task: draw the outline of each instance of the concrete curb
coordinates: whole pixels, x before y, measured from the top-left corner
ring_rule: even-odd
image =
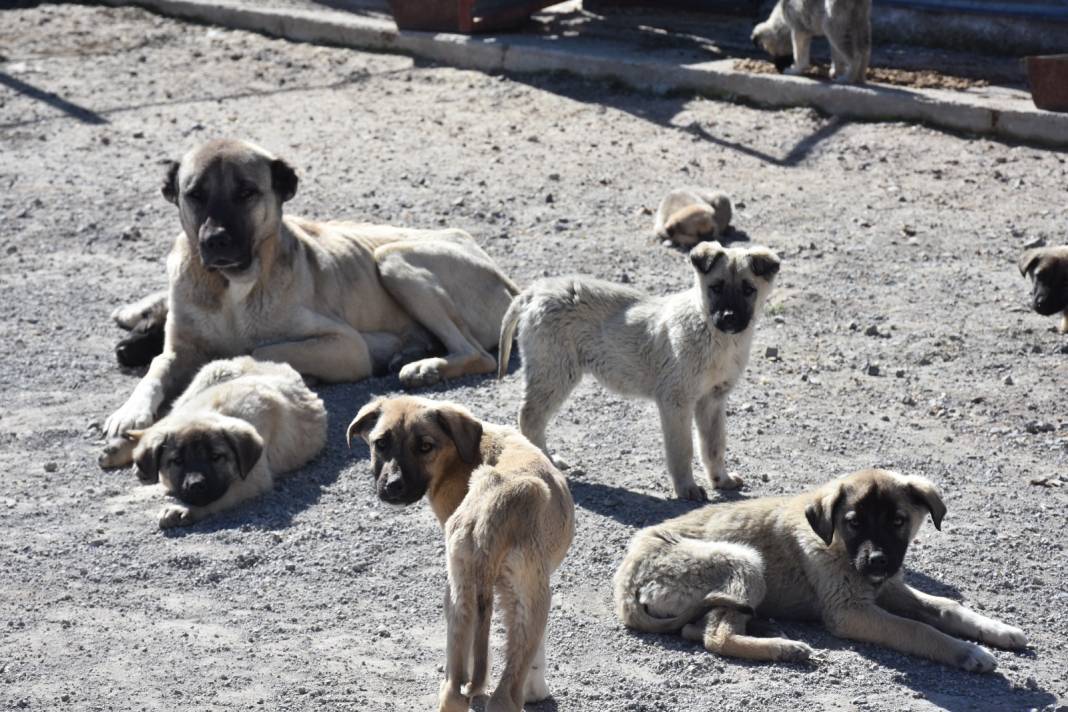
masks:
[[[641,58],[627,49],[607,42],[578,39],[565,42],[524,35],[480,36],[399,31],[392,22],[338,11],[255,9],[241,3],[200,0],[103,0],[112,6],[135,5],[166,15],[299,41],[336,45],[360,49],[404,53],[453,66],[484,71],[531,72],[562,71],[590,78],[615,80],[634,88],[657,91],[681,90],[773,107],[812,107],[831,115],[866,120],[900,120],[1017,141],[1068,149],[1068,115],[1037,110],[1020,91],[996,95],[929,89],[907,89],[882,85],[843,86],[791,76],[756,74],[735,70],[733,59],[679,65],[665,60]]]

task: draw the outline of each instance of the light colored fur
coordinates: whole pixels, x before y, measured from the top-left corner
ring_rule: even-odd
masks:
[[[816,490],[793,497],[773,497],[708,506],[636,533],[613,580],[616,615],[629,627],[651,632],[679,631],[689,639],[701,641],[712,652],[756,660],[801,661],[809,659],[813,649],[803,643],[783,638],[757,638],[746,635],[746,624],[752,616],[807,620],[821,619],[831,632],[841,637],[878,644],[973,671],[991,671],[997,662],[985,649],[951,636],[960,635],[1010,649],[1025,647],[1027,641],[1021,630],[978,614],[949,599],[927,595],[906,585],[900,571],[877,585],[855,570],[837,532],[829,545],[816,534],[805,513],[814,502],[834,501],[842,492],[857,499],[874,486],[894,493],[898,508],[908,513],[909,539],[913,539],[929,511],[912,492],[921,492],[939,498],[933,484],[923,478],[867,469],[833,481]]]
[[[263,444],[262,455],[245,477],[234,477],[222,497],[204,506],[192,506],[177,501],[164,507],[159,518],[160,528],[188,524],[257,496],[272,489],[275,476],[294,470],[314,458],[326,443],[327,415],[323,401],[306,386],[300,375],[287,364],[256,361],[248,356],[210,362],[199,371],[189,386],[174,403],[169,413],[144,431],[136,431],[108,443],[100,457],[101,467],[120,467],[129,465],[146,451],[167,440],[180,442],[191,434],[208,431],[236,433],[251,427]],[[174,485],[161,475],[164,490],[171,494]]]
[[[604,386],[620,394],[655,400],[659,410],[668,470],[677,497],[702,500],[708,495],[695,483],[692,472],[692,427],[696,420],[702,462],[710,481],[718,488],[740,487],[741,480],[725,470],[725,399],[743,373],[748,360],[754,328],[775,278],[754,276],[751,261],[758,257],[773,260],[777,270],[778,258],[765,247],[724,248],[716,242],[704,242],[692,249],[691,260],[723,253],[708,275],[694,266],[694,287],[684,292],[655,298],[630,288],[585,277],[545,279],[527,288],[515,299],[503,321],[499,350],[500,377],[505,374],[513,336],[517,327],[525,387],[519,419],[520,431],[547,454],[546,425],[585,373],[592,374]],[[744,331],[730,335],[710,324],[709,285],[719,280],[735,285],[747,280],[756,287],[752,317]]]
[[[492,372],[495,361],[488,351],[496,342],[500,321],[517,289],[468,233],[458,230],[419,230],[349,222],[316,222],[282,215],[282,200],[272,188],[271,153],[245,142],[214,141],[189,152],[180,164],[176,179],[183,192],[196,180],[222,182],[210,168],[221,161],[244,180],[259,185],[262,197],[248,212],[256,228],[252,266],[238,275],[206,270],[199,257],[197,225],[186,225],[189,210],[182,206],[184,231],[178,236],[168,257],[169,307],[163,353],[157,356],[127,401],[104,424],[107,437],[150,425],[160,407],[179,392],[199,367],[213,358],[250,354],[261,360],[286,362],[302,374],[331,382],[359,381],[414,354],[420,358],[402,366],[399,377],[404,387],[418,387],[466,374]],[[426,357],[436,342],[446,350],[443,357]],[[210,185],[208,191],[234,191],[233,185]]]
[[[832,51],[832,78],[841,83],[863,83],[870,59],[871,47],[871,0],[778,0],[768,19],[754,28],[751,38],[774,57],[792,54],[794,63],[785,73],[796,75],[804,73],[810,66],[810,44],[813,37],[826,36]]]
[[[430,504],[445,533],[448,580],[446,611],[448,624],[446,677],[440,685],[439,712],[467,712],[470,698],[484,694],[489,667],[488,639],[495,591],[507,634],[505,667],[500,680],[485,708],[488,712],[520,712],[524,703],[542,700],[550,695],[545,680],[544,631],[550,607],[550,576],[564,558],[574,535],[574,506],[565,478],[539,450],[514,429],[482,422],[476,462],[466,463],[453,450],[437,453],[421,467]],[[409,396],[375,401],[363,407],[349,427],[349,436],[358,431],[370,444],[387,432],[399,441],[398,429],[405,430],[416,420],[435,420],[439,414],[453,422],[464,421],[469,427],[478,421],[460,405]]]
[[[670,191],[661,201],[655,214],[654,229],[655,235],[662,240],[669,240],[680,246],[690,247],[705,239],[717,239],[723,236],[729,225],[732,217],[732,206],[729,198],[724,192],[707,190],[700,188],[683,188]]]
[[[163,324],[166,318],[167,308],[167,291],[161,291],[151,294],[136,302],[117,308],[110,315],[117,325],[127,330],[131,330],[141,322],[147,320],[157,324]]]

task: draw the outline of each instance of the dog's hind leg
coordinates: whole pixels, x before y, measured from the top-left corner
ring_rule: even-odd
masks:
[[[547,574],[538,570],[530,570],[531,560],[522,565],[510,566],[511,574],[501,587],[501,600],[507,632],[505,667],[498,684],[486,707],[486,712],[521,712],[527,692],[548,693],[548,689],[540,690],[528,689],[526,682],[530,670],[537,660],[548,617],[550,594]]]
[[[581,372],[574,360],[567,356],[545,348],[543,343],[534,344],[532,339],[521,340],[521,346],[531,346],[523,349],[524,396],[519,416],[519,428],[523,435],[548,456],[546,430],[549,422],[566,400],[581,378]]]
[[[792,30],[791,33],[793,50],[794,64],[784,71],[785,74],[794,75],[801,75],[810,68],[810,53],[811,35],[802,31]]]
[[[447,631],[446,652],[446,676],[439,688],[439,712],[468,712],[470,704],[465,691],[468,687],[465,683],[469,668],[470,658],[473,648],[473,631],[476,613],[475,592],[469,581],[463,581],[464,573],[452,569],[453,557],[450,557],[449,585],[446,594]]]
[[[719,608],[709,611],[701,621],[685,626],[681,634],[688,639],[702,642],[708,651],[727,656],[762,661],[805,662],[810,658],[813,652],[809,646],[803,643],[783,638],[761,638],[745,635],[746,625],[751,614],[739,611]]]
[[[135,302],[116,309],[111,313],[111,317],[117,325],[126,330],[132,330],[141,323],[147,321],[162,327],[166,320],[168,309],[168,293],[165,289],[151,294]]]

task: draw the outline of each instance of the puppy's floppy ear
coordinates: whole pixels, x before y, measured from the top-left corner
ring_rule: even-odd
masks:
[[[927,508],[930,512],[935,528],[940,531],[942,521],[947,511],[936,486],[925,478],[911,475],[908,479],[907,490],[913,499]]]
[[[750,251],[749,256],[750,265],[751,269],[754,274],[767,280],[771,279],[779,272],[780,266],[780,260],[776,253],[766,248],[758,248]]]
[[[234,453],[237,461],[240,475],[242,479],[246,479],[251,470],[259,460],[263,452],[264,443],[261,437],[255,429],[250,426],[248,428],[228,429],[223,432],[229,446]]]
[[[708,274],[718,262],[726,257],[726,252],[722,245],[717,241],[701,242],[690,251],[690,259],[694,267],[703,274]]]
[[[473,465],[480,461],[480,443],[483,431],[482,424],[464,409],[453,405],[446,405],[437,409],[436,414],[439,425],[452,439],[461,458],[466,464]]]
[[[178,204],[179,191],[178,182],[178,175],[180,164],[178,161],[170,160],[165,163],[165,173],[161,188],[162,195],[170,202],[174,204]]]
[[[351,448],[352,435],[355,434],[366,439],[368,433],[375,425],[382,412],[382,407],[385,399],[379,398],[364,405],[359,411],[348,427],[346,434],[346,439],[347,445]]]
[[[285,161],[281,159],[273,159],[270,164],[272,183],[273,188],[283,203],[293,198],[297,191],[298,181],[298,177],[294,169]]]
[[[129,431],[126,436],[137,434],[137,443],[133,455],[135,464],[138,470],[138,477],[142,482],[149,483],[159,482],[159,465],[166,442],[165,438],[147,434],[143,431]]]
[[[813,501],[805,508],[805,515],[808,522],[817,535],[829,546],[832,542],[835,526],[836,513],[844,495],[844,490],[840,482],[836,481],[828,484],[816,492]]]
[[[1037,263],[1042,257],[1042,248],[1033,248],[1024,252],[1019,259],[1017,265],[1022,276],[1026,276],[1036,267]]]

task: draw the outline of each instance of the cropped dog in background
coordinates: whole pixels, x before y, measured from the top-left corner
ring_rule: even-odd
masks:
[[[446,603],[448,625],[446,677],[439,692],[439,712],[467,712],[470,698],[484,694],[489,668],[489,635],[495,590],[505,613],[507,660],[499,683],[486,706],[487,712],[519,712],[525,703],[544,699],[550,695],[545,680],[544,631],[550,607],[549,578],[566,554],[574,534],[574,505],[565,479],[544,454],[514,429],[480,422],[459,405],[408,396],[374,401],[362,407],[348,428],[349,442],[355,433],[368,441],[379,498],[389,503],[410,504],[426,496],[445,533],[448,579]]]
[[[880,470],[864,470],[830,482],[816,490],[793,497],[772,497],[705,507],[636,533],[615,576],[615,610],[625,625],[645,632],[679,632],[688,639],[702,642],[710,652],[753,660],[802,662],[809,658],[813,650],[800,641],[747,636],[746,625],[753,616],[822,621],[835,636],[881,645],[975,672],[992,672],[997,660],[981,647],[952,636],[962,636],[1007,649],[1025,648],[1025,634],[1019,629],[981,615],[952,600],[925,594],[904,583],[901,569],[908,546],[929,513],[939,530],[946,508],[931,481]]]
[[[161,291],[150,295],[137,302],[114,310],[111,316],[117,325],[130,333],[116,345],[116,357],[121,366],[131,368],[147,366],[163,349],[165,325],[167,314],[167,291]]]
[[[770,54],[777,69],[788,74],[801,75],[810,68],[810,51],[811,39],[816,36],[826,36],[831,47],[832,59],[831,78],[840,83],[863,83],[871,55],[871,0],[778,0],[768,19],[754,27],[751,38],[755,45]]]
[[[98,461],[103,468],[120,467],[135,463],[144,483],[161,482],[166,493],[178,501],[163,508],[158,522],[161,528],[190,524],[272,489],[275,476],[296,469],[313,458],[324,447],[328,418],[322,400],[308,389],[298,372],[286,364],[255,361],[250,356],[212,362],[201,369],[167,415],[147,429],[131,431],[109,443]]]
[[[547,454],[545,427],[586,372],[593,375],[604,386],[620,394],[653,399],[658,406],[669,473],[677,497],[698,500],[707,499],[706,491],[695,483],[692,472],[692,427],[696,420],[703,464],[714,487],[737,488],[742,480],[727,472],[724,464],[726,440],[725,421],[726,398],[746,368],[755,326],[780,266],[778,257],[766,247],[725,248],[717,242],[702,242],[688,253],[694,274],[694,288],[677,294],[656,298],[630,288],[585,277],[552,278],[537,282],[516,296],[503,321],[499,345],[499,378],[506,373],[513,337],[517,328],[525,386],[519,422],[522,433]]]
[[[660,202],[655,216],[654,231],[657,238],[688,249],[704,240],[714,240],[723,236],[729,226],[732,216],[732,207],[730,199],[725,193],[697,188],[674,189]]]
[[[1043,317],[1063,312],[1058,329],[1062,333],[1068,333],[1068,246],[1053,246],[1027,250],[1019,259],[1018,266],[1022,275],[1030,278],[1032,282],[1032,309]]]

